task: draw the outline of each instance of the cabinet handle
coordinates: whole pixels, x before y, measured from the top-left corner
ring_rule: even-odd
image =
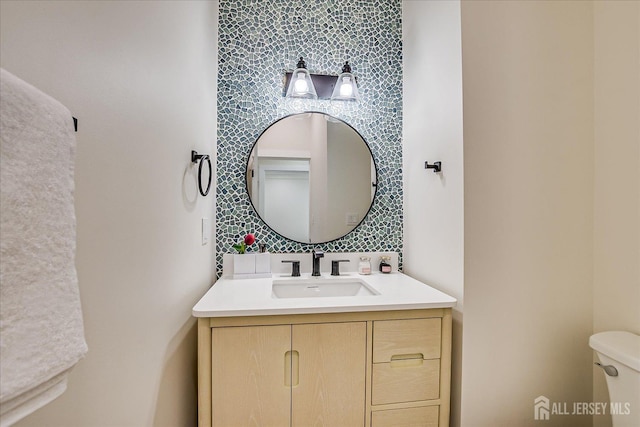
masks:
[[[286,387],[290,387],[291,385],[291,351],[287,351],[284,355],[284,386]]]
[[[293,387],[298,386],[299,382],[299,352],[294,350],[292,352],[292,370],[291,368],[292,373],[291,384]]]
[[[391,357],[391,361],[403,360],[414,359],[424,359],[424,355],[421,353],[414,353],[410,354],[404,354],[394,355]]]
[[[393,368],[397,368],[410,367],[421,366],[423,363],[423,353],[415,353],[413,354],[406,354],[394,355],[391,357],[391,361],[390,366]]]
[[[285,351],[284,360],[284,386],[288,387],[297,386],[299,383],[299,355],[298,351]]]

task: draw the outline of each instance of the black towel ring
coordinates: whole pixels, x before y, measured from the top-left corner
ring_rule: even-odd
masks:
[[[200,194],[203,196],[207,196],[209,192],[211,184],[212,178],[212,168],[211,161],[209,155],[203,154],[205,155],[199,154],[196,151],[192,150],[191,155],[191,159],[192,163],[196,163],[200,160],[198,171],[198,183]],[[208,183],[206,188],[203,192],[202,183],[202,170],[203,164],[205,160],[207,161],[209,170],[209,174]]]

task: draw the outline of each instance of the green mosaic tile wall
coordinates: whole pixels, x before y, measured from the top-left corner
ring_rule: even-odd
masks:
[[[313,245],[297,243],[280,236],[267,227],[254,211],[245,188],[245,167],[251,148],[262,131],[281,117],[301,111],[320,111],[338,117],[358,130],[370,146],[378,169],[378,190],[372,209],[358,228],[342,238],[319,246],[329,252],[368,251],[402,251],[402,40],[400,0],[221,0],[219,6],[217,186],[216,212],[217,230],[216,234],[217,272],[221,274],[223,253],[233,253],[232,244],[240,241],[247,232],[253,232],[259,242],[266,243],[270,252],[309,252]],[[361,100],[357,105],[322,100],[293,102],[282,97],[282,79],[285,70],[292,71],[300,56],[304,57],[311,73],[338,74],[346,58],[346,51],[359,84]]]

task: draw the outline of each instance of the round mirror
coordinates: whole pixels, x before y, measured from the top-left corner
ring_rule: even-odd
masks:
[[[260,217],[269,227],[282,236],[298,242],[315,244],[327,242],[345,236],[359,225],[368,213],[375,197],[377,178],[376,166],[370,149],[360,134],[345,122],[323,113],[314,112],[290,115],[275,122],[261,134],[253,147],[248,160],[246,174],[246,188],[253,206]]]

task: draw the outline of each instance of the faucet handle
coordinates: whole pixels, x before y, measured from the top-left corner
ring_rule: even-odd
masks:
[[[350,260],[344,259],[342,260],[332,260],[332,264],[331,273],[332,276],[339,276],[340,274],[339,267],[339,263],[344,262],[350,262]]]
[[[291,277],[299,277],[300,275],[300,261],[298,260],[282,260],[282,263],[292,263],[292,270]]]

